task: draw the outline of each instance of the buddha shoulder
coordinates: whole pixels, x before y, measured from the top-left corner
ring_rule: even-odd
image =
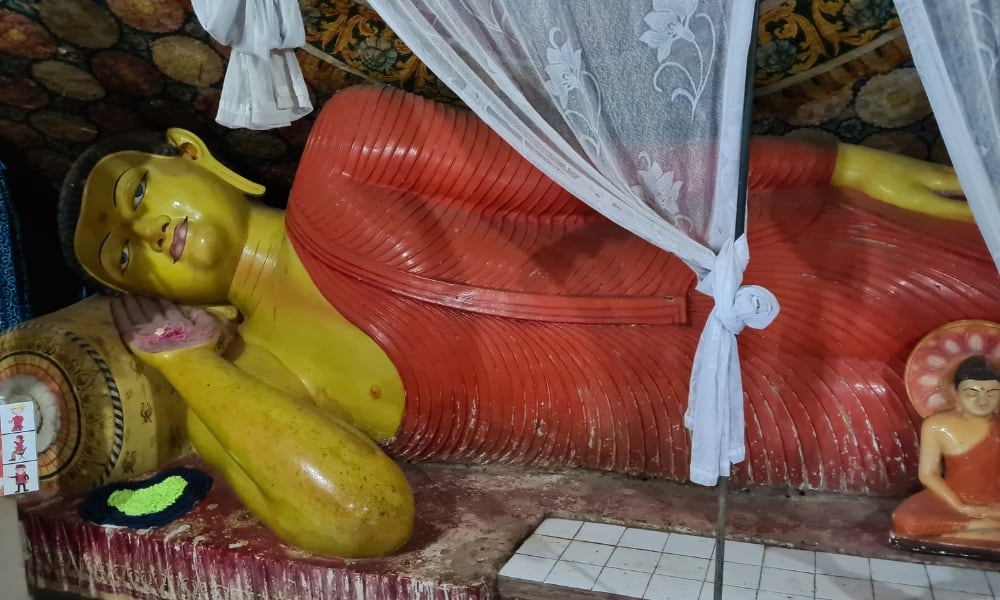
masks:
[[[934,440],[938,443],[945,454],[956,454],[964,452],[975,446],[989,435],[989,421],[981,419],[969,419],[956,409],[945,411],[929,416],[924,420],[921,431],[921,441],[925,443],[929,442],[929,436],[933,436]]]

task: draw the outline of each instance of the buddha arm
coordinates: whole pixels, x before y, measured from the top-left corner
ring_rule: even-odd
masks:
[[[961,195],[961,187],[953,170],[949,167],[856,145],[846,144],[826,147],[785,138],[754,138],[751,148],[749,186],[751,190],[832,186],[859,191],[879,201],[911,211],[943,219],[972,222],[972,216],[968,204],[950,197]]]
[[[540,215],[567,215],[590,210],[526,160],[473,113],[455,109],[397,89],[361,87],[349,88],[335,95],[324,108],[313,129],[297,175],[296,187],[307,191],[324,185],[327,172],[345,173],[353,180],[391,188],[412,190],[424,197],[452,203],[467,202],[482,210],[504,207]],[[752,190],[829,186],[838,160],[838,148],[785,138],[758,137],[752,142],[749,185]],[[704,148],[675,148],[687,160],[704,160]]]
[[[836,162],[830,181],[831,186],[854,189],[882,202],[911,211],[949,220],[973,222],[973,218],[968,204],[963,200],[952,199],[963,195],[957,176],[952,168],[943,165],[935,164],[862,146],[839,144]]]
[[[330,188],[329,173],[346,176],[356,181],[412,192],[427,200],[463,205],[479,211],[509,211],[541,217],[591,214],[591,210],[555,184],[469,111],[460,111],[396,89],[357,87],[344,90],[327,102],[310,135],[310,141],[302,157],[290,204],[310,190]],[[967,205],[938,196],[935,192],[954,193],[960,190],[955,174],[945,167],[854,145],[823,146],[786,138],[754,138],[751,149],[749,188],[755,190],[833,186],[859,190],[874,198],[910,210],[951,219],[972,220]],[[680,160],[704,160],[704,149],[675,148]]]
[[[943,478],[941,464],[944,456],[938,436],[940,435],[937,424],[931,419],[925,419],[921,429],[920,442],[920,452],[918,466],[919,479],[923,486],[957,511],[962,512],[968,508],[959,498]]]
[[[182,396],[193,414],[189,420],[192,440],[205,461],[222,471],[248,509],[264,521],[282,540],[319,554],[347,557],[363,557],[389,554],[406,542],[412,527],[414,508],[408,484],[398,467],[369,439],[346,422],[318,408],[311,401],[289,395],[247,374],[206,346],[158,355],[155,365]]]
[[[821,146],[811,143],[785,138],[763,137],[752,138],[748,180],[749,189],[755,191],[819,187],[827,186],[831,184],[838,157],[838,147],[830,146]]]

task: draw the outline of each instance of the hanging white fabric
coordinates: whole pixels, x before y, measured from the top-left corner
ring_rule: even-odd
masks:
[[[995,0],[896,0],[896,6],[914,61],[964,193],[996,265],[1000,268],[1000,3]]]
[[[294,52],[305,44],[304,27],[297,0],[192,0],[193,9],[202,27],[218,42],[231,47],[232,51],[224,81],[216,121],[229,128],[267,129],[285,126],[312,111],[308,90]]]
[[[686,422],[693,435],[691,479],[710,486],[744,455],[742,394],[735,335],[745,326],[766,327],[778,312],[774,296],[760,288],[739,288],[748,255],[745,238],[734,241],[747,55],[756,0],[661,0],[618,2],[603,0],[544,1],[534,0],[368,0],[371,6],[430,69],[492,128],[526,158],[571,193],[620,226],[684,260],[701,278],[699,289],[717,301],[696,353]]]

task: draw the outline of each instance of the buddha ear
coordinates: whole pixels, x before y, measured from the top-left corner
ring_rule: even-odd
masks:
[[[265,187],[246,179],[220,163],[214,158],[203,141],[195,134],[187,130],[179,128],[169,128],[166,133],[167,143],[178,149],[184,157],[195,161],[203,167],[224,181],[248,195],[253,196],[262,196],[265,192]]]

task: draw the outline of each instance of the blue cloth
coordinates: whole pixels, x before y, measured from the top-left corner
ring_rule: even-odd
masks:
[[[6,166],[0,161],[0,330],[5,330],[31,318],[27,280],[27,271],[24,256],[21,247],[20,229],[15,209],[5,179]]]

